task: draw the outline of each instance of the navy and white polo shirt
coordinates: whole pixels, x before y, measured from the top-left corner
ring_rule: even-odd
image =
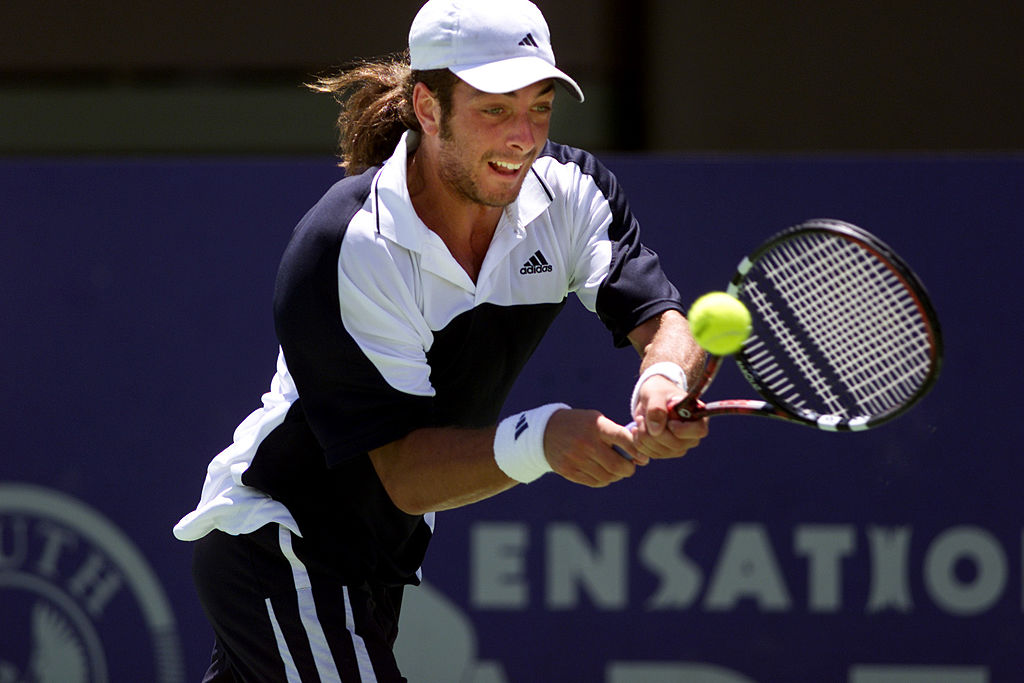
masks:
[[[494,424],[514,381],[571,291],[608,326],[616,345],[626,346],[628,333],[645,320],[669,309],[682,310],[679,295],[663,274],[655,254],[640,244],[638,226],[614,177],[589,153],[549,142],[531,168],[517,200],[504,210],[475,283],[455,260],[440,238],[416,216],[406,186],[406,162],[417,136],[408,132],[384,166],[338,182],[301,220],[282,259],[275,294],[275,324],[281,348],[276,375],[263,404],[236,429],[234,443],[211,462],[199,506],[175,527],[177,537],[193,541],[215,528],[236,535],[276,521],[323,547],[323,556],[350,579],[413,584],[433,526],[433,518],[406,515],[389,502],[366,453],[426,426],[479,427]]]

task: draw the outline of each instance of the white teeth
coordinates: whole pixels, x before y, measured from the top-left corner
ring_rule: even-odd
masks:
[[[491,161],[494,165],[504,169],[513,170],[513,171],[518,170],[522,167],[522,163],[513,163],[501,161]]]

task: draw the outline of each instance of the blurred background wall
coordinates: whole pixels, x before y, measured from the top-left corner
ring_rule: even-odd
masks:
[[[589,97],[584,107],[564,100],[553,134],[556,139],[603,151],[724,151],[729,152],[919,150],[989,151],[1024,148],[1024,47],[1024,4],[1016,0],[982,0],[977,2],[846,0],[814,3],[690,0],[537,0],[550,24],[560,65],[580,81]],[[334,102],[300,87],[311,76],[352,60],[404,49],[408,26],[421,0],[318,0],[219,2],[137,0],[132,3],[8,0],[0,5],[0,154],[159,153],[328,154],[333,151]]]

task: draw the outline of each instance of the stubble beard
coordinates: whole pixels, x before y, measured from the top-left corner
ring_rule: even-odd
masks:
[[[440,135],[441,145],[439,159],[439,178],[458,195],[470,202],[490,207],[503,208],[515,201],[519,192],[520,186],[508,190],[486,193],[481,189],[473,175],[471,165],[463,160],[459,143],[455,140],[447,121],[442,121]]]

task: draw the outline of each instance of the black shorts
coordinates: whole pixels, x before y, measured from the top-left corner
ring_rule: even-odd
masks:
[[[400,673],[392,649],[396,636],[403,587],[345,585],[330,568],[322,565],[305,549],[303,539],[275,523],[247,535],[233,536],[215,531],[196,542],[192,571],[202,605],[213,626],[215,637],[213,660],[204,682],[212,683],[243,682],[394,683],[407,681]]]

